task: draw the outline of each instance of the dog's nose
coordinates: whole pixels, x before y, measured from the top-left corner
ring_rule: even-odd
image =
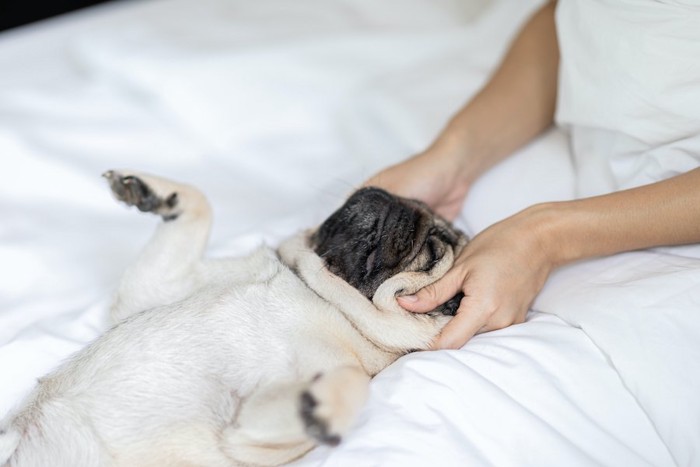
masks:
[[[443,305],[444,308],[441,311],[444,315],[455,316],[458,308],[459,308],[462,298],[464,298],[464,292],[460,292]]]

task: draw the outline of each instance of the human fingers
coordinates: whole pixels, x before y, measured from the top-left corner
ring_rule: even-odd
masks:
[[[364,187],[377,187],[384,188],[388,185],[392,185],[393,178],[388,170],[384,170],[377,173],[372,176],[364,181],[361,186]]]
[[[466,296],[462,301],[456,315],[444,328],[432,346],[433,349],[459,349],[475,335],[481,331],[487,323],[487,314],[477,309],[469,309],[469,300]]]
[[[462,300],[455,316],[444,328],[433,345],[434,349],[456,349],[461,347],[476,334],[502,329],[512,325],[525,322],[526,315],[529,307],[509,301],[497,304],[487,300],[476,300],[466,295]]]
[[[398,297],[397,301],[403,308],[411,312],[420,313],[425,313],[433,310],[455,296],[462,288],[465,278],[460,270],[453,269],[436,282],[421,289],[414,294]]]
[[[404,196],[411,193],[415,188],[415,170],[411,159],[389,166],[371,176],[363,182],[362,187],[376,187],[384,189],[392,193]]]

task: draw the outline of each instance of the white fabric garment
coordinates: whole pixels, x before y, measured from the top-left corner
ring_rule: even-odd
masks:
[[[560,0],[557,7],[556,19],[561,58],[556,121],[570,130],[572,150],[577,169],[577,187],[579,196],[590,196],[649,183],[685,172],[700,165],[700,1],[638,0]]]
[[[559,0],[556,17],[561,56],[560,82],[557,121],[569,131],[578,197],[594,195],[655,182],[700,167],[700,2],[601,0]],[[582,329],[606,353],[628,387],[650,417],[678,465],[688,466],[700,464],[700,345],[700,244],[618,255],[573,265],[555,273],[536,302],[535,309],[554,313]],[[679,359],[675,351],[685,347],[687,358]]]

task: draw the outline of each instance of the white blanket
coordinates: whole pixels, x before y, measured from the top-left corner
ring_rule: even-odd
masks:
[[[264,240],[272,244],[325,218],[355,186],[378,169],[424,148],[449,117],[486,79],[516,29],[540,2],[419,0],[374,2],[362,0],[323,1],[154,0],[118,3],[0,36],[0,214],[0,416],[32,388],[35,380],[104,331],[108,300],[124,268],[135,258],[157,221],[115,204],[99,174],[109,168],[129,167],[177,178],[203,188],[214,206],[215,220],[210,255],[243,254]],[[420,353],[403,358],[373,380],[371,397],[354,430],[337,449],[319,448],[298,462],[302,465],[452,466],[473,465],[692,465],[697,462],[700,419],[697,316],[698,265],[694,260],[660,252],[630,254],[573,266],[554,275],[535,308],[560,315],[575,327],[550,314],[532,312],[526,324],[479,336],[461,350]],[[555,129],[488,174],[475,188],[459,224],[471,234],[533,202],[573,197],[573,176],[564,135]]]

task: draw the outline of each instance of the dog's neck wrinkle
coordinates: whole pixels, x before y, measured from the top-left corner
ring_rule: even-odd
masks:
[[[395,359],[411,350],[423,350],[428,348],[444,323],[427,316],[410,314],[399,306],[395,298],[396,287],[406,289],[412,292],[424,285],[425,274],[404,273],[384,282],[378,289],[379,294],[370,301],[356,289],[340,278],[328,271],[323,260],[309,247],[308,238],[311,232],[307,231],[288,240],[279,246],[278,253],[282,261],[294,270],[307,286],[341,313],[365,340],[375,346],[376,352]]]
[[[276,252],[281,262],[286,266],[317,296],[331,308],[339,311],[335,315],[336,319],[341,319],[354,332],[345,339],[347,346],[345,346],[352,354],[360,365],[369,375],[374,376],[398,358],[407,353],[407,351],[394,348],[388,348],[363,331],[352,318],[345,305],[338,300],[335,300],[317,286],[308,277],[300,267],[299,256],[316,255],[312,250],[305,251],[290,245],[297,243],[295,237],[280,246]],[[370,304],[368,300],[357,291],[352,289]],[[326,269],[322,268],[325,273],[331,275]],[[306,250],[306,246],[302,249]]]
[[[307,280],[306,274],[303,274],[299,269],[296,263],[286,263],[284,256],[280,255],[280,260],[284,264],[318,297],[332,307],[340,311],[340,314],[343,318],[356,332],[364,340],[378,351],[383,353],[387,353],[393,359],[407,352],[403,352],[385,347],[381,343],[376,341],[362,331],[350,317],[346,308],[343,304],[335,302],[316,287],[311,281]],[[358,355],[358,360],[361,360]]]

